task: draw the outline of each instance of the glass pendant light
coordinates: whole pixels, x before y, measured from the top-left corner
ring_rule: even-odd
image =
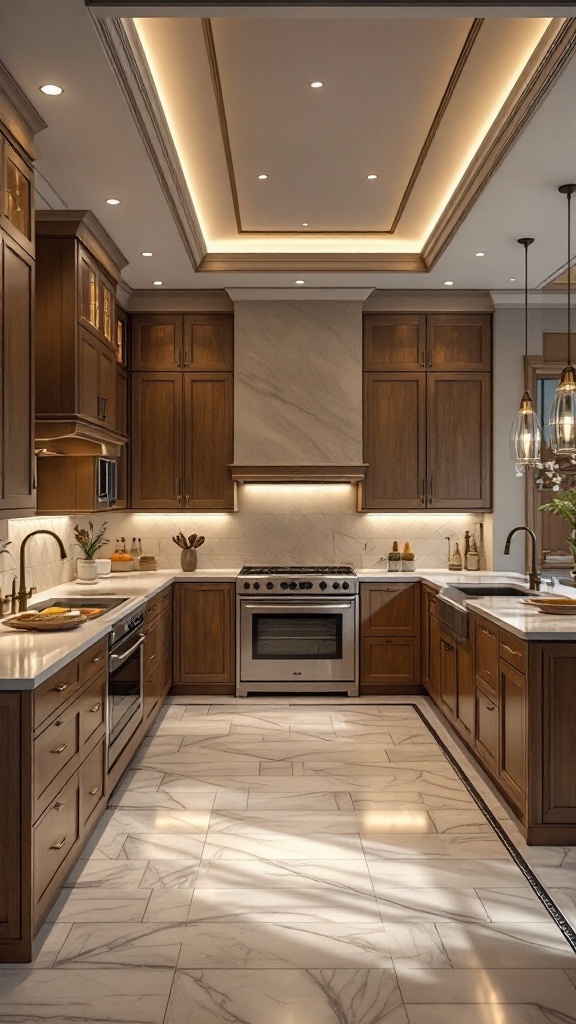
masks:
[[[558,191],[567,196],[568,212],[567,291],[567,362],[564,368],[552,402],[549,421],[550,435],[550,446],[555,455],[576,455],[576,370],[571,363],[570,353],[571,347],[571,197],[576,188],[576,184],[568,184],[560,187]]]
[[[529,393],[527,385],[528,320],[528,248],[534,242],[534,238],[519,238],[518,243],[524,247],[525,252],[524,295],[525,327],[525,389],[521,402],[520,408],[513,422],[510,434],[510,454],[515,463],[517,476],[522,476],[528,468],[538,466],[540,462],[542,434],[540,424]]]

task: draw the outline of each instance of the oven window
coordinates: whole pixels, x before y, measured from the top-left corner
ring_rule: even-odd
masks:
[[[296,615],[255,613],[252,619],[252,657],[256,660],[314,660],[323,659],[330,660],[342,658],[342,615],[324,613]]]
[[[110,722],[110,744],[116,739],[133,716],[140,708],[140,654],[136,652],[122,666],[110,674],[109,680]]]

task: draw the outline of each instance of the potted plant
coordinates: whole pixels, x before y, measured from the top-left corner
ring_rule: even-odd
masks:
[[[540,511],[547,511],[555,515],[561,516],[570,524],[571,532],[570,536],[567,541],[573,559],[574,565],[571,571],[572,578],[576,579],[576,488],[573,488],[560,493],[551,502],[540,507]]]
[[[109,543],[105,536],[107,522],[103,523],[99,530],[95,534],[93,523],[89,521],[87,530],[76,525],[74,529],[75,540],[81,548],[84,554],[84,558],[77,558],[77,579],[87,582],[96,580],[97,574],[97,568],[95,560],[95,555],[101,548]]]

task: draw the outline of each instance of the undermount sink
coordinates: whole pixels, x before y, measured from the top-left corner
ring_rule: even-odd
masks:
[[[510,597],[525,596],[530,593],[523,585],[501,584],[495,584],[455,584],[454,588],[469,597]]]
[[[513,597],[519,599],[536,593],[519,584],[504,583],[500,584],[494,583],[483,584],[479,583],[456,583],[440,590],[437,604],[439,621],[451,634],[463,640],[468,640],[468,625],[469,614],[466,604],[466,599],[486,597]]]
[[[29,610],[41,611],[52,606],[64,607],[72,609],[79,608],[93,608],[102,609],[106,611],[113,609],[126,602],[130,598],[124,597],[64,597],[61,595],[50,598],[29,605]]]

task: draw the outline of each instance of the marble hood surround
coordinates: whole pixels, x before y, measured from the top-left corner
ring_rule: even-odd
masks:
[[[235,441],[233,477],[243,481],[274,480],[330,481],[362,479],[364,472],[362,453],[362,299],[348,300],[235,300]]]

